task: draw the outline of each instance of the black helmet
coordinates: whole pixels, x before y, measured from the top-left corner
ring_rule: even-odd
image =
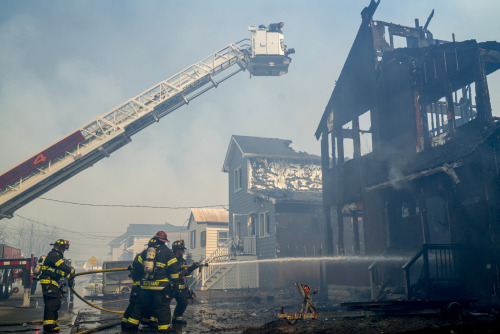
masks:
[[[181,239],[181,240],[174,241],[172,245],[172,250],[175,251],[181,249],[186,249],[185,245],[184,240]]]
[[[53,247],[56,248],[65,250],[69,249],[70,244],[68,240],[60,239],[59,239],[54,243],[49,245],[55,246]]]

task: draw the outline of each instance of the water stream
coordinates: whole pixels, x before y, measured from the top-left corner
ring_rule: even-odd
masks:
[[[231,265],[238,264],[266,263],[281,262],[292,262],[296,263],[301,262],[319,262],[317,261],[326,262],[348,263],[363,262],[373,262],[377,261],[392,262],[405,262],[409,260],[409,257],[397,256],[336,256],[332,257],[297,257],[266,259],[235,261],[217,262],[209,263],[209,266]]]

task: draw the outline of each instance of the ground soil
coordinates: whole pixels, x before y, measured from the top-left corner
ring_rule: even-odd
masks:
[[[464,313],[460,321],[456,317],[451,320],[438,315],[416,316],[368,316],[364,313],[347,312],[346,308],[341,305],[339,300],[317,297],[314,302],[319,313],[318,320],[299,320],[294,326],[279,317],[282,307],[287,314],[300,311],[301,300],[297,298],[296,291],[289,292],[266,294],[249,291],[227,291],[200,293],[196,301],[188,307],[183,317],[189,322],[184,326],[175,325],[171,327],[172,333],[181,334],[201,333],[248,334],[294,333],[381,334],[409,333],[414,334],[431,334],[500,333],[500,323],[494,315],[485,313],[473,315]],[[74,312],[79,314],[70,324],[61,323],[62,334],[69,334],[92,329],[101,324],[119,322],[120,316],[76,305]],[[102,306],[109,309],[124,310],[128,303],[128,297],[122,300],[116,299],[102,301]],[[120,325],[99,331],[104,334],[121,333]],[[140,333],[154,333],[148,327],[142,325]],[[172,311],[175,306],[175,301],[171,306]]]
[[[320,299],[315,303],[320,315],[317,320],[298,320],[294,326],[283,319],[278,319],[280,308],[284,307],[285,312],[297,312],[300,308],[300,301],[290,298],[280,299],[270,302],[263,296],[256,302],[255,298],[245,300],[217,303],[212,300],[197,310],[193,308],[191,318],[196,323],[200,325],[200,333],[234,333],[255,334],[294,333],[379,334],[391,334],[400,333],[421,334],[428,333],[432,334],[493,333],[500,333],[500,320],[493,315],[487,313],[472,315],[465,311],[460,319],[436,314],[428,314],[424,316],[360,316],[346,310],[339,302],[326,299]],[[188,328],[184,328],[184,333],[190,332]],[[196,332],[195,328],[191,328]]]
[[[452,334],[475,333],[500,333],[500,322],[489,319],[477,320],[479,319],[472,319],[462,322],[453,322],[442,320],[438,318],[425,318],[413,316],[409,317],[394,316],[390,317],[369,317],[331,320],[311,320],[299,322],[293,326],[284,321],[272,321],[258,328],[245,329],[242,333],[247,334],[295,333],[324,333],[349,334],[353,333],[360,334],[378,334],[382,333],[387,334],[403,333],[414,334],[439,334],[443,333]]]

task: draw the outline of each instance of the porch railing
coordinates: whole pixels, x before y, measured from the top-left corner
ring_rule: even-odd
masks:
[[[249,237],[234,237],[227,240],[224,244],[220,246],[205,259],[202,263],[208,263],[209,267],[202,267],[201,272],[190,285],[192,286],[199,286],[202,288],[206,287],[208,281],[215,276],[225,268],[227,267],[227,263],[237,255],[256,255],[256,236],[251,236]],[[226,263],[226,264],[217,265],[217,263]]]
[[[207,257],[202,263],[207,263],[210,265],[207,267],[201,267],[201,274],[198,274],[195,280],[191,284],[191,286],[197,286],[199,283],[202,287],[206,286],[206,282],[212,277],[220,270],[222,266],[212,265],[209,264],[221,263],[229,261],[231,258],[230,246],[232,245],[234,239],[228,239],[224,244],[220,246]]]
[[[251,236],[249,237],[241,237],[240,239],[242,243],[243,247],[241,254],[248,255],[255,255],[256,253],[256,238],[255,236]]]
[[[425,244],[422,249],[413,256],[402,268],[404,273],[405,285],[405,292],[408,300],[412,299],[417,291],[421,288],[428,290],[434,285],[438,284],[455,285],[459,283],[460,275],[458,265],[458,258],[461,247],[451,244]]]

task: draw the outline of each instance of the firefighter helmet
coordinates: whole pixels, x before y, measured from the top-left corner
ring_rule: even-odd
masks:
[[[154,238],[155,238],[161,241],[165,242],[169,242],[168,237],[167,239],[167,234],[163,231],[159,231],[155,234]]]
[[[174,251],[182,249],[186,249],[185,245],[184,240],[181,239],[181,240],[174,241],[172,245],[172,250]]]
[[[53,245],[55,249],[56,248],[65,250],[69,249],[70,244],[68,240],[60,239],[57,240],[57,241],[49,245]]]

